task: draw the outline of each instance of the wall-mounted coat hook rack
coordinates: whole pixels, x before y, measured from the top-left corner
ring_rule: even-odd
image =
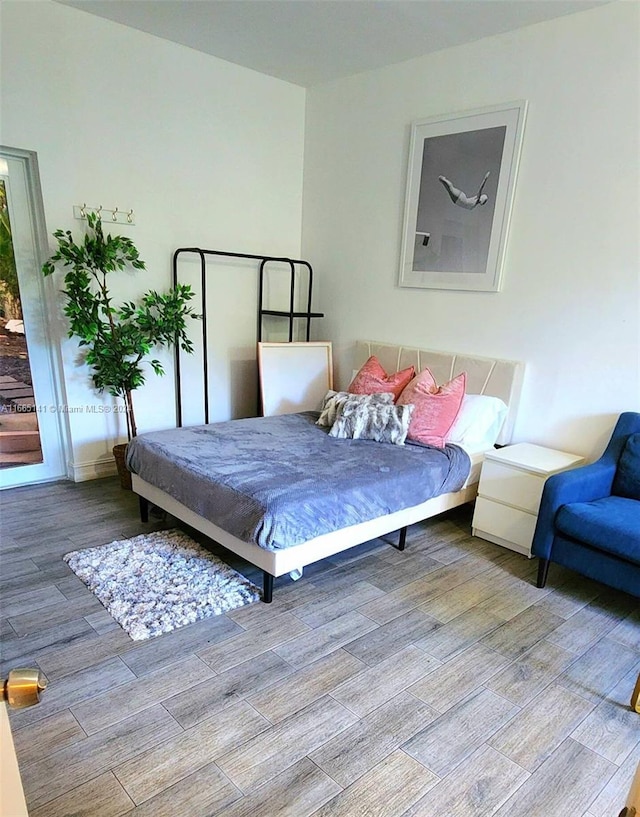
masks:
[[[101,205],[94,207],[84,203],[81,205],[73,205],[73,213],[75,218],[81,220],[86,220],[88,213],[94,213],[100,217],[104,223],[115,223],[129,225],[135,225],[134,209],[121,209],[117,206],[112,209],[106,208]]]

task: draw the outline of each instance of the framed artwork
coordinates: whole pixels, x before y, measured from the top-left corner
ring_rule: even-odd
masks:
[[[433,288],[455,290],[499,291],[519,162],[527,105],[524,100],[503,105],[434,117],[412,123],[399,281],[401,287]]]
[[[333,388],[332,342],[258,342],[258,359],[260,383],[260,391],[263,417],[305,411],[319,411],[326,392]]]

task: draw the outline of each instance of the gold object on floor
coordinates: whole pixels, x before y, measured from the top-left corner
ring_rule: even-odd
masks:
[[[28,668],[18,668],[10,671],[7,679],[3,684],[3,698],[11,708],[17,709],[29,707],[39,703],[41,693],[46,689],[47,681],[38,669]]]

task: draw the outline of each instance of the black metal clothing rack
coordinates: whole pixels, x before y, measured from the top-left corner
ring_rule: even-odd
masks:
[[[324,317],[324,313],[311,311],[313,278],[312,266],[305,260],[196,248],[179,248],[173,254],[173,287],[178,284],[178,263],[180,255],[190,253],[198,255],[200,259],[201,279],[202,328],[203,348],[204,407],[205,423],[209,423],[207,318],[206,313],[206,260],[208,256],[254,260],[260,261],[259,272],[259,292],[257,316],[257,342],[262,341],[264,316],[273,316],[285,318],[289,321],[288,340],[293,342],[295,319],[306,319],[305,338],[310,341],[311,319]],[[263,300],[265,274],[268,264],[275,263],[289,265],[290,276],[289,310],[264,309]],[[295,311],[295,301],[296,267],[306,270],[308,276],[307,311]],[[176,398],[176,418],[178,427],[182,427],[182,411],[180,349],[176,345],[175,356]]]

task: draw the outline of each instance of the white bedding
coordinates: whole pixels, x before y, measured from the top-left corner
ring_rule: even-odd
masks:
[[[471,460],[471,469],[469,474],[464,483],[463,488],[476,484],[479,482],[481,468],[484,458],[484,451],[473,451],[465,448]]]

